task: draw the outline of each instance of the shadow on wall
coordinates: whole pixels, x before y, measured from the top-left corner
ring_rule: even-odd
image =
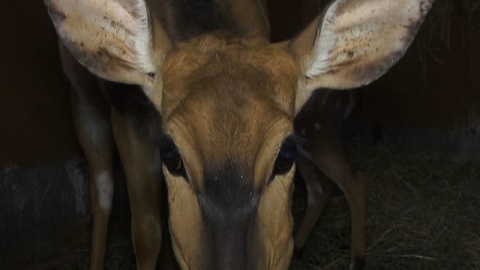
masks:
[[[74,133],[69,100],[69,86],[61,69],[56,35],[42,1],[32,0],[24,1],[10,1],[0,9],[0,31],[3,37],[0,47],[0,58],[2,62],[0,70],[2,84],[0,92],[0,170],[13,166],[25,166],[50,163],[62,160],[77,158],[81,156],[81,151]]]

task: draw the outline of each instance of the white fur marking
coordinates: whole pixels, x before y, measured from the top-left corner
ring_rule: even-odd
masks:
[[[315,122],[314,127],[315,130],[318,131],[321,129],[321,124],[319,122]]]
[[[113,193],[114,189],[112,176],[110,172],[106,171],[103,171],[99,176],[94,179],[98,195],[98,198],[99,204],[101,208],[106,210],[110,210],[112,206],[112,201]]]
[[[316,194],[323,195],[324,195],[324,190],[321,185],[321,184],[317,182],[313,186],[311,185],[307,185],[307,190],[309,195],[307,201],[308,205],[316,205],[317,203],[317,197],[319,196],[315,196]]]
[[[318,196],[310,196],[314,194],[319,194],[323,195],[324,194],[324,190],[320,183],[316,183],[312,188],[310,185],[306,185],[307,190],[309,195],[307,199],[307,204],[310,205],[316,205]],[[313,159],[309,152],[308,152],[304,149],[302,145],[297,145],[297,148],[298,154],[302,156],[311,161],[313,160]]]

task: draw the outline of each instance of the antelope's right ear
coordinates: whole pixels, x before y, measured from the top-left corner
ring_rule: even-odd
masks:
[[[148,11],[144,0],[127,1],[123,0],[45,0],[45,4],[55,27],[62,41],[82,65],[86,66],[91,72],[102,78],[112,81],[130,84],[137,84],[149,88],[153,83],[153,79],[157,71],[158,62],[171,47],[171,43],[168,37],[155,19],[149,18]]]
[[[368,84],[388,71],[404,54],[412,42],[420,26],[431,7],[434,0],[334,0],[325,10],[309,27],[290,43],[290,47],[299,61],[301,68],[302,76],[299,80],[299,87],[297,91],[296,107],[297,113],[316,88],[325,88],[342,90],[354,88]]]

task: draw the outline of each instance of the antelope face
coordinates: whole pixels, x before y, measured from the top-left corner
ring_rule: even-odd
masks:
[[[294,100],[296,83],[292,75],[297,73],[297,68],[291,56],[280,46],[238,43],[227,45],[217,40],[212,40],[204,47],[200,44],[189,44],[166,59],[162,105],[164,121],[164,133],[160,144],[165,176],[169,190],[170,226],[176,254],[183,269],[287,269],[293,245],[290,206],[296,149],[293,137]]]

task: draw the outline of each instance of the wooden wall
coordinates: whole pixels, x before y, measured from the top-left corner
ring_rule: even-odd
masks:
[[[449,29],[445,29],[445,35],[447,39],[441,39],[442,33],[436,33],[432,41],[426,41],[424,37],[430,30],[427,25],[410,48],[404,58],[383,77],[376,82],[362,89],[360,102],[361,106],[357,116],[362,121],[380,124],[393,124],[405,126],[416,126],[446,128],[461,128],[472,129],[480,126],[480,9],[475,13],[470,24],[467,23],[468,13],[457,10],[452,10],[450,16],[447,20]],[[433,20],[441,18],[429,18]]]
[[[62,73],[58,56],[56,35],[49,19],[42,1],[34,0],[9,1],[1,6],[0,13],[0,30],[2,37],[0,44],[0,57],[1,61],[0,70],[1,83],[0,90],[0,169],[12,166],[28,166],[38,164],[43,164],[78,157],[81,152],[74,134],[69,101],[69,87]]]

